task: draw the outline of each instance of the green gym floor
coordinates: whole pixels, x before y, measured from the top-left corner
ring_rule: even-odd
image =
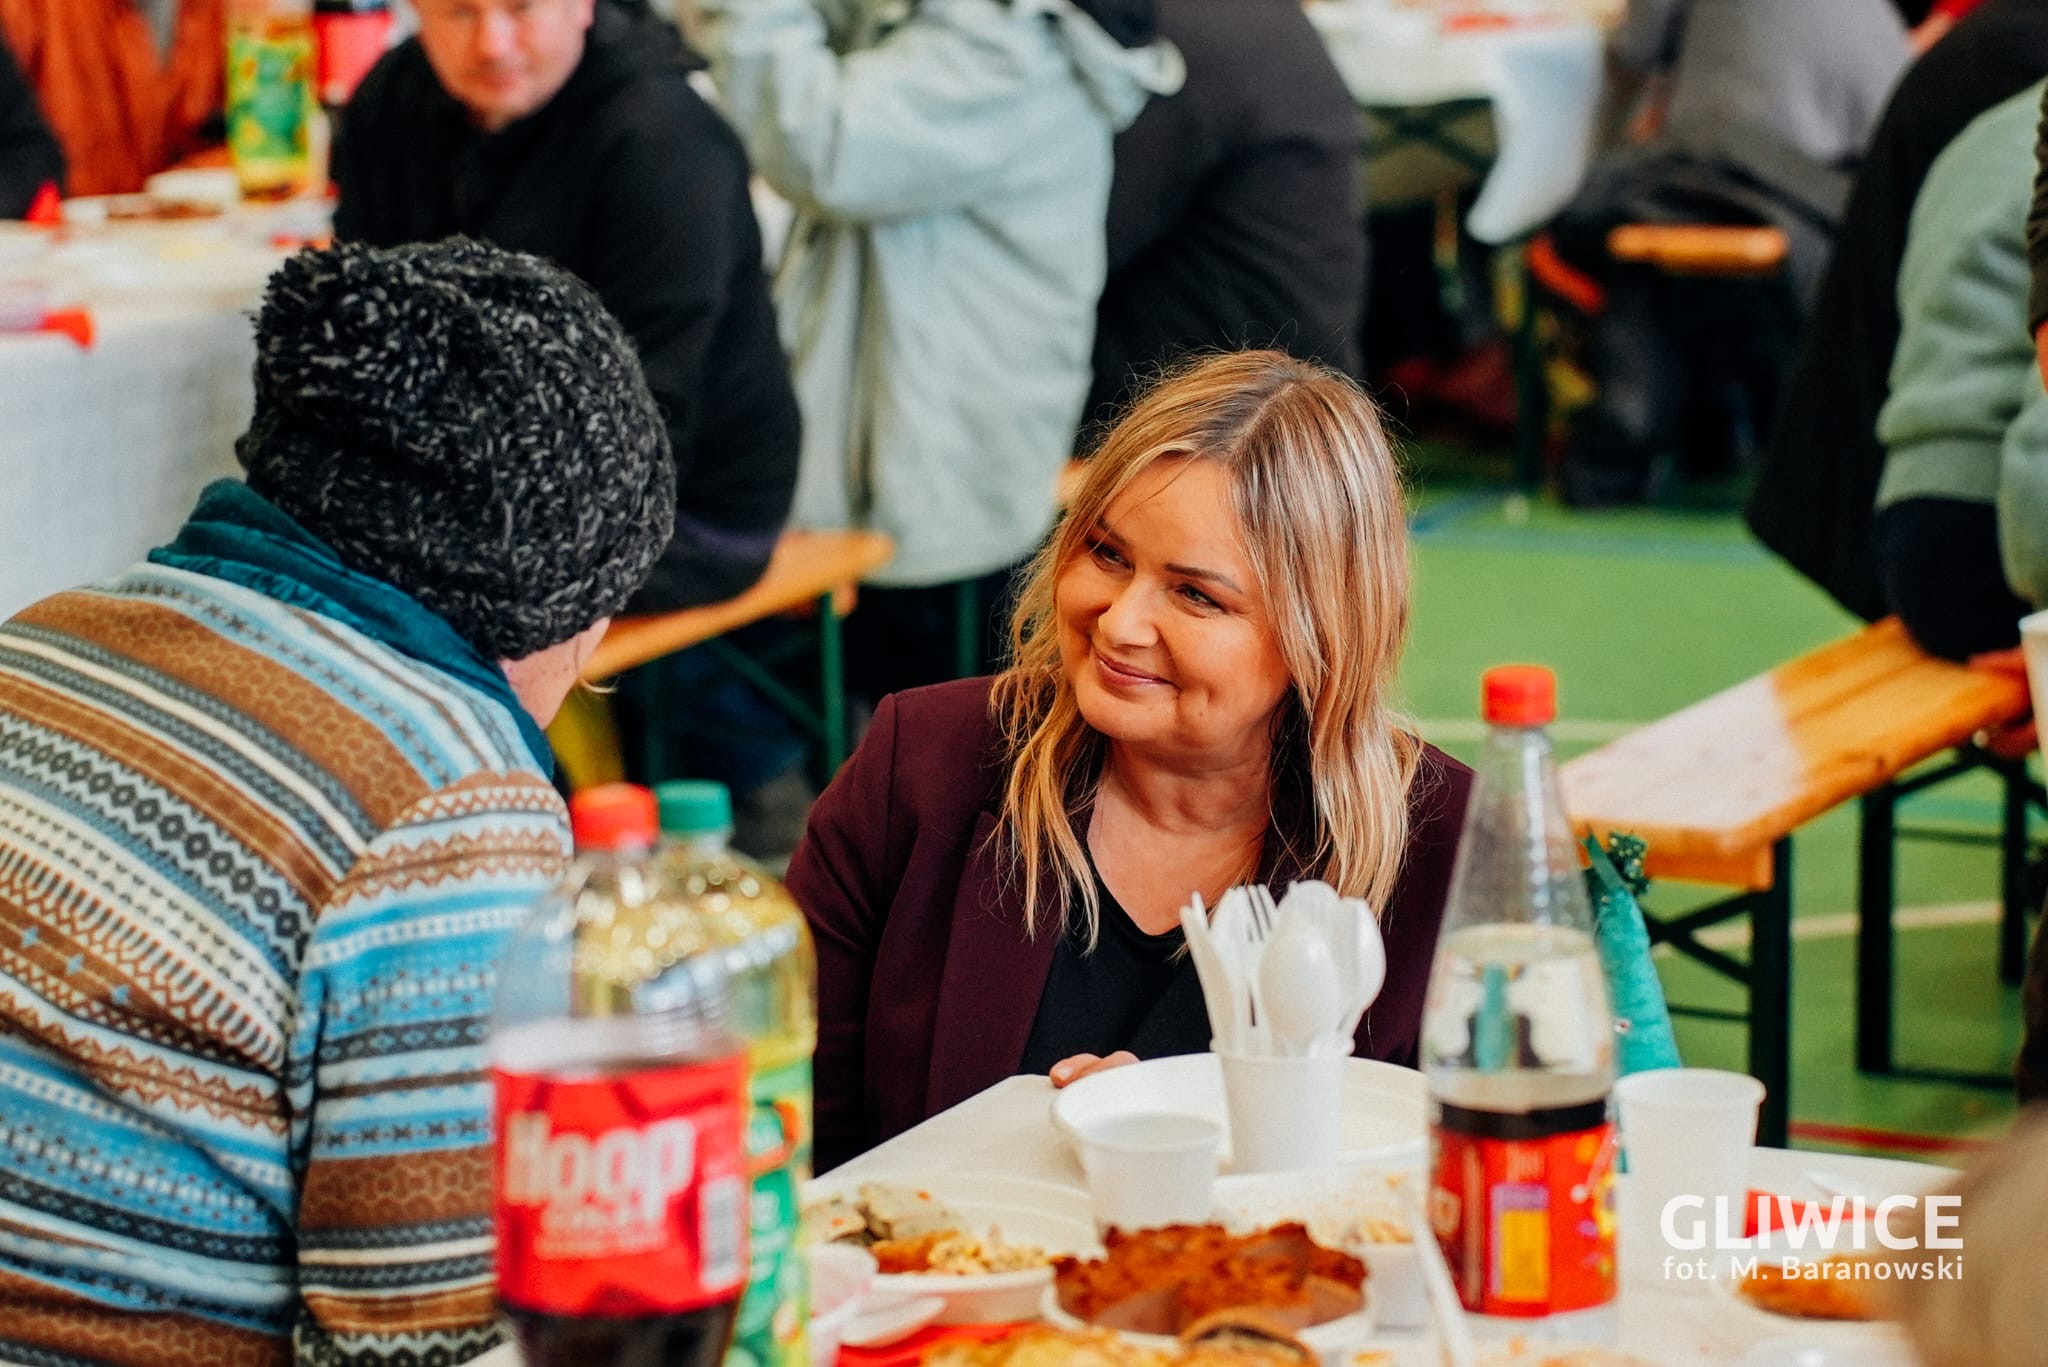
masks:
[[[1552,666],[1559,679],[1558,748],[1566,758],[1847,632],[1855,619],[1753,541],[1740,521],[1734,489],[1695,490],[1656,510],[1580,512],[1510,493],[1506,462],[1454,447],[1410,441],[1408,449],[1415,499],[1417,599],[1404,679],[1405,704],[1426,737],[1469,761],[1478,747],[1478,676],[1489,664],[1527,660]],[[2010,1091],[1867,1077],[1853,1066],[1855,825],[1853,808],[1843,808],[1803,829],[1796,841],[1792,1125],[1794,1145],[1957,1162],[2008,1127],[2014,1107]],[[2008,1071],[2019,1040],[2019,990],[2001,985],[1996,973],[1996,846],[1906,840],[1899,847],[1897,1055],[1901,1062],[1980,1072]],[[2000,811],[1996,786],[1972,776],[1915,798],[1902,809],[1901,824],[1995,831]],[[1679,1019],[1679,1045],[1688,1064],[1740,1068],[1745,1055],[1741,1025]],[[1741,991],[1691,964],[1660,957],[1667,993],[1675,1001],[1740,1009]],[[1715,890],[1674,884],[1651,889],[1647,905],[1665,915],[1714,900]]]

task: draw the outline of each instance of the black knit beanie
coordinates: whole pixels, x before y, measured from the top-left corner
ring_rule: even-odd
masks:
[[[673,535],[674,473],[666,431],[629,339],[587,286],[542,260],[458,239],[382,250],[353,244],[297,253],[271,277],[258,320],[255,417],[236,448],[249,485],[334,549],[348,567],[395,585],[440,615],[488,658],[516,659],[562,641],[624,607]]]

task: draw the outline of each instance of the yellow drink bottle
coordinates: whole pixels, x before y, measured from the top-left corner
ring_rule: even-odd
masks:
[[[229,0],[227,19],[226,124],[230,157],[245,197],[280,198],[308,189],[314,175],[314,125],[317,109],[313,87],[316,59],[311,0]]]
[[[694,905],[700,926],[725,948],[733,1024],[745,1040],[750,1060],[752,1113],[747,1140],[751,1175],[750,1274],[727,1362],[728,1367],[808,1367],[809,1272],[800,1236],[799,1187],[810,1175],[812,1123],[812,1061],[817,1038],[816,972],[813,945],[803,915],[779,880],[728,847],[732,824],[730,795],[722,784],[679,780],[657,786],[663,842],[658,867],[665,886]]]

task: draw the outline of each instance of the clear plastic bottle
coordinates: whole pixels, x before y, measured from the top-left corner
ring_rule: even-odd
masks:
[[[747,1143],[752,1175],[751,1228],[752,1268],[728,1360],[732,1367],[808,1367],[809,1272],[801,1244],[799,1190],[810,1174],[812,1122],[812,1063],[817,1034],[815,954],[801,911],[777,878],[728,847],[732,828],[731,798],[723,784],[678,780],[657,786],[664,846],[660,867],[662,881],[683,897],[724,950],[731,984],[734,1023],[745,1039],[752,1066],[752,1110]]]
[[[1610,1337],[1615,1289],[1614,1132],[1609,1103],[1614,1072],[1612,1023],[1577,846],[1564,815],[1546,726],[1555,716],[1555,679],[1538,666],[1503,666],[1483,679],[1484,712],[1489,729],[1459,847],[1425,1009],[1422,1054],[1432,1096],[1431,1219],[1466,1310],[1524,1332],[1541,1326],[1562,1337]]]
[[[315,126],[319,109],[313,95],[316,61],[312,0],[228,0],[226,34],[227,52],[225,120],[230,157],[244,196],[255,198],[282,198],[307,190],[314,179]]]
[[[616,783],[577,794],[570,808],[578,854],[564,878],[516,931],[498,968],[490,1046],[497,1140],[494,1201],[499,1295],[529,1367],[603,1367],[607,1364],[714,1367],[727,1350],[747,1272],[746,1053],[730,1022],[731,996],[724,950],[685,901],[664,887],[655,869],[656,803],[648,790]]]

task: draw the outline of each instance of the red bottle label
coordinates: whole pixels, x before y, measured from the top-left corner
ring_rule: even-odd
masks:
[[[523,1311],[560,1315],[633,1316],[679,1313],[735,1297],[747,1272],[747,1176],[742,1127],[747,1110],[744,1058],[736,1057],[613,1075],[567,1077],[494,1069],[497,1136],[494,1201],[500,1298]]]
[[[1431,1219],[1465,1310],[1486,1315],[1531,1318],[1594,1308],[1612,1301],[1616,1293],[1614,1176],[1615,1132],[1611,1122],[1535,1136],[1486,1134],[1484,1124],[1458,1124],[1476,1113],[1453,1116],[1449,1107],[1433,1134]]]

